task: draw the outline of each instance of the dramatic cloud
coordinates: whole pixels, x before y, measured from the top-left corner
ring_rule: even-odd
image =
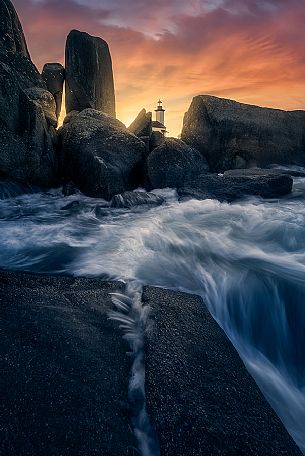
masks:
[[[183,114],[194,95],[206,93],[232,98],[240,101],[288,109],[305,109],[305,55],[304,36],[305,4],[303,0],[197,0],[187,2],[180,0],[156,0],[152,2],[141,0],[48,0],[42,1],[16,0],[15,5],[24,27],[33,60],[40,69],[46,61],[63,61],[65,37],[73,27],[104,38],[109,43],[113,58],[117,93],[118,115],[127,125],[143,106],[151,110],[159,97],[163,98],[167,111],[167,125],[171,134],[176,135],[180,133]]]

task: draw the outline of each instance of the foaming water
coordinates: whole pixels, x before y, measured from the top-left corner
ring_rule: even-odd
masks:
[[[100,276],[135,281],[140,285],[147,284],[181,290],[201,295],[215,318],[224,329],[238,350],[247,367],[297,443],[305,454],[305,238],[305,178],[296,178],[293,194],[285,199],[265,201],[251,198],[231,205],[210,200],[178,202],[174,191],[161,191],[167,202],[161,207],[150,208],[140,207],[133,210],[110,209],[105,201],[94,200],[78,195],[63,199],[58,190],[47,194],[28,195],[0,202],[0,267],[39,272],[66,273],[85,276]]]

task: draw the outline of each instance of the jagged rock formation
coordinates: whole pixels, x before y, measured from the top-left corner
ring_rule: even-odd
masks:
[[[61,157],[64,177],[72,182],[84,193],[89,196],[105,198],[109,200],[115,195],[135,188],[140,185],[142,178],[142,165],[145,153],[145,146],[143,142],[128,131],[126,127],[119,121],[101,112],[91,109],[87,109],[78,114],[74,114],[64,125],[60,134],[62,146]]]
[[[129,131],[135,135],[141,138],[146,137],[150,138],[152,133],[152,113],[150,112],[146,112],[146,110],[142,109],[136,118],[128,128]]]
[[[55,105],[52,100],[52,95],[49,96],[42,78],[30,59],[22,29],[17,15],[9,0],[0,0],[0,126],[0,176],[13,178],[31,184],[43,186],[50,186],[56,182],[57,164],[53,144],[55,137]]]
[[[153,149],[153,151],[148,156],[146,164],[146,175],[148,187],[155,188],[163,188],[170,187],[175,188],[183,186],[184,181],[191,176],[208,171],[208,166],[206,161],[197,150],[189,146],[182,141],[172,138],[166,138],[162,144]]]
[[[213,171],[222,171],[238,167],[265,166],[272,164],[305,164],[305,111],[295,111],[289,112],[273,109],[263,108],[239,103],[206,95],[202,95],[194,98],[188,111],[185,115],[182,133],[182,138],[185,142],[198,149],[207,159]]]
[[[61,110],[62,105],[63,89],[65,77],[65,69],[61,64],[57,63],[49,63],[45,64],[42,72],[42,76],[46,84],[48,90],[53,96],[55,100],[56,106],[56,116],[58,120]]]
[[[147,333],[146,350],[146,395],[149,414],[157,430],[161,455],[174,456],[224,455],[271,456],[301,456],[301,453],[260,391],[222,329],[216,323],[199,297],[163,289],[146,287],[143,294],[143,302],[151,308],[152,330]]]
[[[251,174],[250,170],[245,174],[241,173],[236,175],[224,174],[226,175],[211,174],[194,176],[186,181],[182,187],[178,189],[178,194],[182,197],[189,197],[199,199],[217,199],[222,202],[224,201],[231,202],[245,196],[259,196],[265,198],[276,198],[284,196],[292,192],[293,180],[288,174],[284,174],[272,172],[268,173],[268,170],[260,174],[255,173]]]
[[[90,36],[89,34],[73,30],[68,36],[66,46],[66,112],[79,111],[89,108],[99,110],[115,118],[115,101],[114,86],[111,57],[107,43],[100,38]]]

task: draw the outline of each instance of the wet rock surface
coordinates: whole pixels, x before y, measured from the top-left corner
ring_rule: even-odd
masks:
[[[149,413],[159,434],[160,452],[161,456],[235,455],[248,456],[302,455],[275,413],[264,398],[227,337],[210,315],[201,298],[174,291],[148,287],[144,289],[143,302],[151,307],[152,328],[147,336],[146,347],[146,395]]]
[[[164,198],[161,197],[152,193],[142,192],[126,192],[119,195],[115,195],[112,199],[111,203],[111,207],[118,208],[129,208],[140,205],[154,205],[152,206],[162,205],[164,202]]]
[[[115,98],[111,56],[109,51],[108,44],[100,38],[91,36],[89,34],[75,30],[72,30],[68,36],[66,44],[66,113],[74,110],[79,111],[89,108],[95,109],[106,113],[115,118]]]
[[[29,274],[0,272],[1,337],[0,341],[1,363],[0,394],[0,454],[7,455],[31,456],[36,455],[80,455],[84,456],[99,455],[113,456],[136,455],[127,399],[130,360],[126,354],[128,347],[118,327],[109,320],[108,312],[113,309],[110,293],[122,291],[122,284],[94,280],[63,277],[38,276]]]
[[[288,194],[292,191],[293,184],[293,180],[289,175],[285,174],[271,172],[267,172],[262,174],[249,173],[233,175],[229,174],[222,175],[214,174],[200,175],[185,182],[184,187],[178,188],[178,193],[180,197],[190,197],[198,199],[217,199],[222,202],[230,202],[246,196],[257,196],[265,198],[276,198],[284,196]]]
[[[87,109],[73,116],[61,129],[61,160],[63,164],[63,173],[65,178],[72,181],[84,194],[93,197],[99,197],[109,200],[115,195],[122,193],[127,190],[131,190],[139,186],[143,177],[142,168],[145,152],[145,146],[142,141],[128,131],[126,127],[119,121],[105,114],[95,110]]]
[[[239,167],[261,166],[262,167],[273,164],[305,164],[305,111],[284,111],[248,105],[225,99],[205,95],[201,95],[194,98],[188,111],[185,115],[181,138],[187,143],[196,148],[206,157],[213,171],[222,171]]]

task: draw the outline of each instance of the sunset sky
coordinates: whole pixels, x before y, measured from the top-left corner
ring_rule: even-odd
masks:
[[[183,115],[195,95],[206,94],[229,98],[244,102],[288,109],[305,109],[305,0],[299,0],[120,0],[13,0],[23,26],[32,58],[40,70],[45,62],[64,62],[64,50],[66,34],[73,28],[101,37],[109,43],[113,59],[118,118],[128,125],[142,108],[153,110],[160,96],[166,108],[166,122],[170,135],[177,136],[181,130]]]

